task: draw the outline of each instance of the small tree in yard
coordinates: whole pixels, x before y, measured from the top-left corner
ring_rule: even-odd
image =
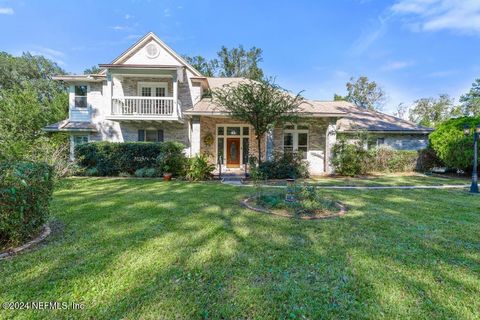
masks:
[[[214,102],[225,108],[232,118],[248,123],[254,128],[258,147],[258,161],[261,162],[261,137],[277,124],[296,120],[299,105],[302,103],[303,99],[300,94],[293,95],[284,89],[274,83],[274,81],[267,79],[268,80],[256,81],[248,80],[235,84],[226,86],[221,89],[214,90],[212,95]]]

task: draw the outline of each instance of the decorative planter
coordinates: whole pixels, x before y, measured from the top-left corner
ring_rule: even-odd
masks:
[[[166,181],[170,181],[172,177],[172,173],[164,173],[163,176],[163,180]]]

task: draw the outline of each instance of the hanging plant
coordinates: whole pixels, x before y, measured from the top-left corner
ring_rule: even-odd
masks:
[[[214,139],[212,134],[210,133],[209,133],[204,137],[203,141],[206,146],[211,146],[213,143]]]

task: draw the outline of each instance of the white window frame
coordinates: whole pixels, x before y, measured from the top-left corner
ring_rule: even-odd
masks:
[[[165,97],[170,97],[170,93],[168,90],[168,83],[166,82],[138,82],[137,87],[138,96],[142,96],[142,88],[151,88],[151,91],[153,95],[155,93],[155,89],[158,88],[164,88],[165,90]],[[156,97],[155,95],[151,96],[152,97]]]
[[[74,160],[75,140],[75,137],[87,137],[87,142],[85,143],[89,143],[90,141],[90,136],[87,132],[87,134],[72,134],[70,137],[70,159],[73,160]]]
[[[87,110],[89,106],[88,103],[88,94],[90,91],[90,87],[88,84],[82,83],[78,83],[70,86],[70,109],[79,110]],[[77,96],[80,97],[85,97],[86,101],[86,107],[84,108],[80,107],[76,107],[76,102],[75,104],[76,96],[77,98],[75,87],[77,86],[86,86],[87,90],[87,92],[85,96]]]
[[[226,158],[227,160],[227,138],[240,138],[240,167],[245,164],[243,161],[243,138],[249,138],[249,146],[251,146],[251,142],[250,135],[252,132],[252,127],[248,125],[238,124],[216,124],[215,133],[215,160],[218,164],[218,138],[223,138],[224,142],[223,159],[223,166],[226,167],[227,165]],[[227,127],[240,127],[240,135],[230,135],[227,131]],[[224,135],[218,135],[218,127],[224,127]],[[248,128],[250,134],[246,135],[243,135],[244,128]]]
[[[305,126],[309,127],[308,124],[286,124],[290,126],[294,125],[294,129],[285,129],[285,125],[284,127],[282,135],[282,152],[285,152],[285,134],[287,133],[291,133],[293,138],[293,146],[292,144],[293,149],[293,153],[298,153],[298,134],[301,133],[306,133],[307,135],[307,144],[306,146],[307,148],[305,160],[308,156],[310,138],[309,129],[298,129],[298,126]]]

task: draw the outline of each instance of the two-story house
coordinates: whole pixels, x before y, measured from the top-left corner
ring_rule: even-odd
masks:
[[[214,104],[210,98],[203,97],[205,93],[222,86],[245,80],[241,78],[219,78],[205,77],[153,33],[149,33],[110,63],[98,65],[103,69],[99,74],[57,76],[55,80],[64,81],[69,87],[69,119],[47,126],[45,131],[61,131],[70,133],[72,158],[75,145],[95,141],[125,142],[130,141],[178,141],[186,146],[185,153],[190,156],[202,153],[208,154],[212,162],[216,163],[219,156],[223,158],[224,169],[239,168],[247,161],[248,154],[256,154],[255,134],[249,125],[232,119],[222,107]],[[418,149],[426,147],[428,134],[432,130],[385,114],[362,109],[344,101],[324,101],[305,100],[300,107],[301,121],[275,128],[265,136],[262,142],[266,158],[270,157],[274,151],[289,152],[300,152],[309,163],[311,173],[316,174],[331,172],[330,160],[331,150],[338,133],[351,134],[360,131],[368,131],[376,144],[386,144],[398,149]]]

